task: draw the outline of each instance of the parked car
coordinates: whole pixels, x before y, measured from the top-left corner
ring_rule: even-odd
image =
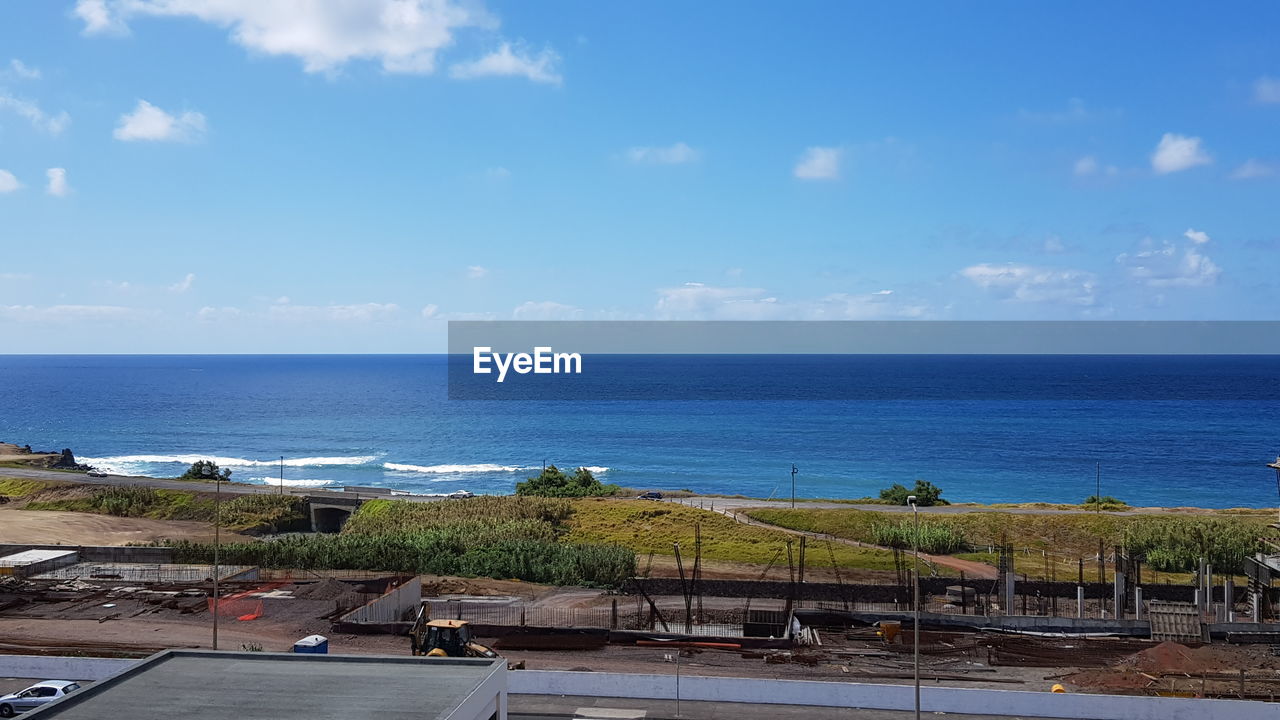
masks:
[[[100,478],[104,478],[108,476],[108,473],[98,470],[91,470],[86,473],[88,477]]]
[[[80,685],[73,681],[49,680],[31,686],[16,693],[0,696],[0,717],[7,718],[39,707],[53,701],[79,689]]]
[[[640,495],[635,499],[644,500],[649,500],[660,501],[664,498],[662,492],[652,491],[648,491]]]
[[[449,494],[447,497],[451,499],[463,499],[475,497],[472,492],[465,490],[459,490]]]

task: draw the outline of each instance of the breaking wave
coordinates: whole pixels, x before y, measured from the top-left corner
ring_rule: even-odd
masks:
[[[319,487],[331,485],[334,481],[323,479],[298,479],[286,478],[282,481],[277,477],[253,477],[246,480],[249,482],[270,485],[283,485],[287,487]]]
[[[517,472],[531,468],[521,466],[512,466],[493,464],[447,464],[426,466],[409,464],[391,463],[383,463],[383,468],[390,471],[429,474],[455,474],[478,473]]]
[[[178,454],[176,455],[129,455],[102,457],[79,457],[78,461],[114,474],[129,475],[145,473],[148,465],[190,465],[200,460],[212,461],[221,467],[234,468],[257,467],[278,467],[282,463],[278,460],[259,460],[211,455],[193,454]],[[367,464],[376,460],[378,456],[325,456],[317,457],[285,458],[283,466],[294,468],[304,468],[330,466],[355,466]]]

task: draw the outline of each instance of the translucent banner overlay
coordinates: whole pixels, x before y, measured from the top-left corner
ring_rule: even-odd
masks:
[[[853,400],[881,402],[894,400],[1079,399],[1257,400],[1280,399],[1280,322],[904,322],[468,321],[449,323],[448,397],[459,400],[592,401],[633,400]]]

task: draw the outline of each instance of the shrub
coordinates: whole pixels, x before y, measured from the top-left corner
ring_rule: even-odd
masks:
[[[223,481],[228,481],[231,475],[231,470],[227,469],[220,469],[216,463],[210,460],[198,460],[189,467],[178,479],[189,480],[212,480],[216,478]]]
[[[941,498],[942,490],[931,483],[923,480],[916,480],[914,489],[910,490],[904,486],[896,483],[889,488],[880,491],[881,499],[897,505],[907,505],[907,498],[911,495],[915,495],[917,499],[917,505],[922,507],[937,505],[945,505],[949,503]]]
[[[530,478],[517,484],[516,495],[568,498],[612,496],[621,489],[615,485],[601,484],[588,469],[581,467],[575,470],[572,475],[567,475],[552,464],[541,471],[539,476]]]

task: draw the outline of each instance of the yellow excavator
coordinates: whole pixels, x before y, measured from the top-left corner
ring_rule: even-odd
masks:
[[[429,604],[424,602],[420,607],[410,633],[412,655],[418,656],[443,657],[473,657],[494,658],[501,657],[494,650],[474,640],[469,622],[461,620],[430,619]]]

